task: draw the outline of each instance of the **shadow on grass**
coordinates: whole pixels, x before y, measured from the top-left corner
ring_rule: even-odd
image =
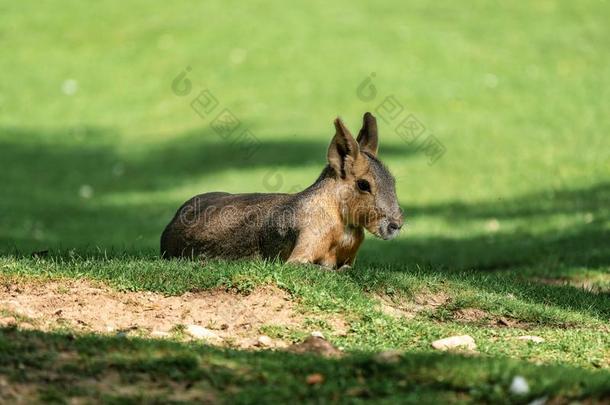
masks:
[[[476,204],[464,204],[454,203],[431,206],[408,206],[403,209],[414,218],[429,216],[445,221],[456,227],[471,226],[471,222],[482,224],[491,219],[502,222],[518,221],[525,225],[518,230],[485,232],[483,225],[478,235],[467,237],[408,237],[408,229],[404,238],[388,242],[370,238],[362,247],[361,260],[368,265],[398,265],[411,271],[421,267],[427,273],[468,285],[474,289],[505,295],[511,295],[526,302],[548,305],[590,314],[605,320],[610,319],[610,292],[595,293],[587,290],[566,285],[548,285],[536,281],[541,279],[582,275],[583,269],[607,272],[610,265],[610,205],[610,183],[602,183],[590,188],[561,191],[550,194],[536,193],[509,200]],[[538,232],[528,230],[529,222],[550,223],[549,230]],[[559,226],[552,222],[555,215],[566,215],[573,223],[569,226]]]
[[[48,333],[0,328],[0,379],[3,383],[0,400],[30,402],[34,400],[66,402],[70,399],[94,399],[108,401],[194,401],[208,403],[227,401],[234,403],[261,403],[293,401],[329,401],[374,399],[397,400],[404,402],[454,402],[459,399],[489,402],[506,401],[512,379],[517,373],[529,381],[531,392],[518,398],[524,402],[544,396],[564,401],[588,398],[602,398],[610,394],[605,371],[593,372],[566,366],[536,366],[503,358],[482,358],[420,353],[408,353],[393,361],[379,361],[370,355],[356,353],[340,359],[328,359],[279,351],[251,352],[216,348],[195,344],[93,335],[78,336],[60,333]]]
[[[146,144],[123,151],[119,145],[119,136],[109,129],[85,128],[54,132],[38,132],[34,130],[6,128],[0,131],[0,158],[5,166],[2,176],[3,196],[0,202],[0,252],[6,254],[19,253],[26,254],[43,249],[90,251],[99,248],[108,254],[156,255],[160,233],[181,202],[191,196],[167,197],[167,191],[228,169],[315,166],[322,170],[327,142],[304,140],[304,136],[278,140],[264,138],[251,157],[247,157],[252,151],[230,142],[207,130],[191,131],[169,141]],[[610,232],[607,225],[610,219],[610,183],[602,183],[590,188],[561,191],[550,194],[533,194],[511,199],[475,204],[451,203],[437,205],[404,207],[408,217],[438,219],[459,228],[492,219],[502,222],[520,221],[524,226],[505,231],[501,228],[496,233],[474,232],[464,237],[410,237],[407,229],[404,239],[387,243],[369,238],[360,253],[361,260],[378,264],[431,265],[448,271],[466,269],[484,270],[511,269],[534,264],[551,267],[561,265],[601,267],[610,265]],[[414,151],[391,145],[384,147],[383,156],[410,156]],[[548,219],[551,226],[543,232],[531,232],[526,221],[544,221]],[[569,225],[552,222],[552,215],[567,215],[578,220]],[[319,172],[313,170],[311,176],[312,182]],[[266,190],[261,178],[261,192]]]
[[[33,251],[50,248],[55,249],[84,251],[99,247],[105,250],[138,254],[144,250],[157,251],[159,235],[180,204],[192,195],[169,199],[163,193],[198,180],[210,178],[227,169],[238,170],[265,168],[273,175],[273,167],[297,167],[311,165],[320,167],[311,173],[312,183],[323,168],[330,135],[327,142],[313,140],[304,135],[278,140],[263,138],[255,145],[223,139],[210,130],[194,130],[165,142],[150,143],[121,150],[120,137],[113,131],[100,128],[81,128],[52,132],[10,128],[2,128],[0,132],[0,159],[4,165],[2,176],[3,197],[0,201],[0,252],[29,254]],[[414,151],[390,144],[384,151],[387,155],[407,156]],[[136,195],[141,192],[155,194],[154,199],[145,199]],[[260,192],[267,191],[264,180],[260,178]],[[106,197],[106,201],[99,201],[100,196]]]
[[[476,204],[449,203],[439,205],[402,207],[410,218],[432,217],[442,220],[457,228],[481,224],[472,237],[410,237],[408,227],[403,238],[389,243],[370,238],[363,248],[363,255],[367,260],[388,264],[392,263],[430,265],[451,270],[478,270],[482,271],[512,269],[532,265],[542,267],[577,266],[602,268],[610,266],[610,204],[610,183],[601,183],[590,188],[559,191],[552,193],[536,193],[512,199]],[[532,220],[547,224],[550,229],[542,231],[531,230],[529,226]],[[556,224],[556,215],[567,217],[571,225]],[[511,221],[518,221],[515,229],[503,231],[501,227],[504,222],[512,226]],[[485,221],[494,221],[500,229],[486,230]]]

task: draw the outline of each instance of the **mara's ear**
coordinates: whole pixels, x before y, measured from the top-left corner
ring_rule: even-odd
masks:
[[[340,118],[336,118],[334,122],[336,133],[332,140],[328,150],[327,158],[330,165],[341,178],[344,178],[351,173],[351,168],[358,157],[360,152],[358,144]]]
[[[366,112],[363,117],[363,125],[357,137],[357,141],[360,147],[363,152],[368,152],[374,156],[378,155],[377,154],[378,148],[378,134],[376,118],[369,112]]]

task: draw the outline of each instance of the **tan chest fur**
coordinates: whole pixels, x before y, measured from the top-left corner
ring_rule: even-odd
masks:
[[[357,252],[364,238],[364,233],[362,228],[348,227],[341,226],[329,235],[327,240],[322,242],[320,248],[326,247],[325,251],[322,251],[318,259],[318,263],[330,267],[346,265],[352,265],[354,261]]]

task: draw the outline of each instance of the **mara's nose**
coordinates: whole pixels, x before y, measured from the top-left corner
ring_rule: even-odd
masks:
[[[401,223],[395,222],[391,222],[388,226],[388,228],[390,232],[394,232],[400,230],[402,227],[402,220]]]

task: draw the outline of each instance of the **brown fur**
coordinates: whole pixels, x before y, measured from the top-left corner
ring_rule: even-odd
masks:
[[[296,194],[233,194],[217,192],[198,195],[185,203],[178,211],[161,236],[161,255],[166,258],[203,256],[210,258],[234,259],[251,258],[277,259],[299,263],[311,263],[333,268],[353,264],[358,250],[364,238],[364,227],[375,235],[388,239],[397,234],[403,222],[396,198],[393,178],[376,157],[378,140],[375,118],[368,112],[356,142],[340,119],[335,120],[336,133],[329,147],[328,165],[313,185]],[[367,190],[360,189],[359,182],[367,181]]]

